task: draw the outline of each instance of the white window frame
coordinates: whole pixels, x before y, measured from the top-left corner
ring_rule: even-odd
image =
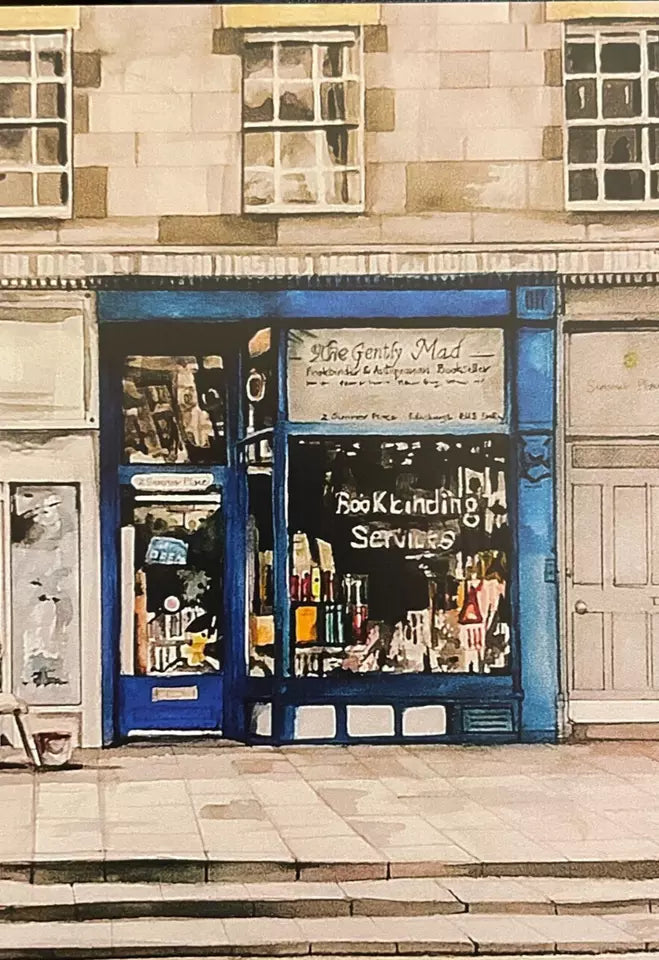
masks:
[[[1,164],[0,174],[17,173],[30,173],[32,177],[32,194],[33,204],[29,206],[0,206],[0,220],[19,217],[34,219],[55,218],[62,219],[72,217],[73,178],[72,173],[73,129],[72,114],[73,106],[72,73],[72,31],[68,29],[36,31],[24,30],[12,32],[0,30],[0,50],[5,36],[24,37],[29,40],[30,62],[30,75],[26,78],[15,76],[0,76],[0,84],[30,84],[30,117],[0,117],[0,128],[12,128],[30,130],[32,160],[28,163]],[[38,77],[36,39],[41,36],[61,38],[65,62],[63,77]],[[37,131],[39,127],[54,127],[63,127],[66,146],[66,160],[64,164],[38,164],[37,159]],[[65,88],[65,117],[57,119],[37,117],[37,91],[40,84],[59,84]],[[58,205],[40,204],[38,200],[38,174],[58,173],[66,178],[67,187],[66,202]]]
[[[358,27],[349,29],[270,31],[244,34],[244,46],[255,44],[273,44],[273,121],[248,121],[243,118],[242,209],[247,215],[304,215],[320,213],[338,214],[356,214],[364,212],[365,180],[364,136],[364,78],[363,33]],[[277,48],[283,42],[296,42],[312,45],[312,78],[315,118],[311,121],[279,121],[278,116],[280,99]],[[333,80],[321,75],[320,47],[329,43],[342,43],[354,45],[356,68],[355,73],[343,74],[341,79],[357,83],[358,99],[356,121],[324,120],[320,117],[321,83]],[[280,149],[281,131],[295,131],[316,132],[316,168],[286,168],[286,173],[317,171],[319,187],[319,201],[308,203],[284,202],[281,198],[281,176]],[[356,136],[357,163],[338,167],[336,172],[354,173],[358,180],[358,200],[354,203],[331,204],[324,201],[324,178],[320,171],[326,169],[320,164],[321,140],[324,131],[333,127],[351,130]],[[275,141],[274,160],[274,202],[270,204],[246,204],[245,199],[244,180],[246,171],[271,172],[273,167],[246,166],[244,162],[244,134],[258,131],[273,132]],[[244,105],[244,77],[242,92]]]
[[[659,70],[649,70],[647,43],[649,34],[655,34],[659,43],[659,22],[653,23],[628,21],[593,24],[563,24],[563,58],[564,104],[563,116],[564,136],[564,181],[565,208],[570,211],[599,211],[606,212],[659,210],[659,197],[651,198],[651,176],[654,171],[659,178],[659,162],[650,162],[650,128],[655,126],[659,137],[659,117],[649,117],[648,80],[656,77],[659,83]],[[637,116],[621,118],[605,118],[602,114],[603,93],[602,88],[604,81],[613,80],[639,79],[641,90],[641,111]],[[637,162],[606,164],[604,159],[606,127],[641,127],[641,160]],[[603,42],[611,39],[639,42],[641,56],[640,71],[632,73],[605,73],[600,70],[600,53]],[[622,200],[604,198],[604,174],[607,169],[623,170],[627,169],[642,170],[645,175],[645,195],[643,199]],[[567,80],[596,79],[597,118],[567,119]],[[569,158],[569,131],[575,127],[589,127],[597,130],[597,154],[595,163],[570,163]],[[589,41],[595,43],[596,74],[567,73],[565,66],[566,44]],[[598,200],[571,200],[569,190],[569,172],[595,168],[598,185]]]

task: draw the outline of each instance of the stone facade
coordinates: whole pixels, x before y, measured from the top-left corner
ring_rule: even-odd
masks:
[[[564,199],[561,52],[562,25],[551,8],[581,5],[496,0],[492,2],[345,4],[345,22],[355,22],[354,7],[364,7],[366,204],[364,214],[293,216],[244,216],[241,211],[241,23],[239,5],[82,6],[73,44],[74,216],[69,220],[0,220],[0,245],[124,246],[137,244],[245,246],[423,244],[622,244],[656,238],[659,215],[566,213]],[[296,17],[294,4],[286,18]]]

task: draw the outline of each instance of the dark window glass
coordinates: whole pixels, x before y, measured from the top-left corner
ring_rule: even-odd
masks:
[[[247,578],[246,589],[248,632],[248,645],[247,656],[249,675],[254,676],[273,676],[275,665],[274,575],[273,565],[274,547],[272,505],[272,469],[248,466],[247,470],[249,515],[247,525]],[[253,460],[248,451],[247,461]]]
[[[595,73],[596,69],[595,50],[595,43],[567,43],[565,50],[565,69],[566,73],[571,74],[577,73],[582,74]]]
[[[648,107],[649,115],[653,117],[659,117],[659,78],[654,79],[650,79],[648,83]]]
[[[220,497],[218,493],[206,495],[217,502],[158,503],[157,496],[147,503],[135,503],[132,494],[124,496],[124,528],[132,533],[122,538],[124,554],[122,568],[133,573],[133,648],[132,663],[122,663],[124,671],[138,675],[170,675],[182,673],[215,673],[222,667],[223,607],[223,573],[224,549]]]
[[[601,50],[601,71],[607,73],[632,73],[640,71],[641,63],[640,44],[635,42],[612,42],[603,43]]]
[[[593,119],[597,117],[597,103],[596,80],[567,80],[566,85],[566,106],[568,119]]]
[[[598,199],[598,185],[596,171],[593,169],[575,170],[569,172],[569,199],[572,201],[593,201]]]
[[[502,437],[391,439],[293,440],[290,451],[289,504],[291,630],[297,676],[318,676],[375,673],[507,673],[510,665],[510,617],[508,587],[510,549],[505,478],[508,439]]]
[[[602,85],[602,113],[604,117],[612,118],[633,117],[638,116],[641,111],[641,91],[640,80],[605,80]]]
[[[605,170],[604,177],[605,200],[640,200],[645,198],[645,173],[641,170]]]
[[[595,163],[597,159],[597,130],[593,127],[571,127],[568,132],[568,158],[570,163],[580,164],[591,163]]]
[[[224,429],[225,407],[225,379],[222,358],[218,356],[191,357],[153,356],[132,356],[125,359],[123,386],[124,463],[196,464],[224,463],[226,455]]]
[[[610,127],[605,130],[604,158],[607,163],[637,163],[641,161],[641,128],[615,127]]]

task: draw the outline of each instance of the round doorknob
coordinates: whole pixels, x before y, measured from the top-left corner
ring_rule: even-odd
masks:
[[[575,612],[580,615],[587,614],[588,610],[587,604],[582,600],[577,600],[574,607]]]

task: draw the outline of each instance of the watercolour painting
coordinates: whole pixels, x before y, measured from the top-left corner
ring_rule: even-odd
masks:
[[[659,3],[642,0],[439,0],[310,3],[3,4],[0,8],[0,958],[457,954],[627,953],[658,950],[659,787]]]

